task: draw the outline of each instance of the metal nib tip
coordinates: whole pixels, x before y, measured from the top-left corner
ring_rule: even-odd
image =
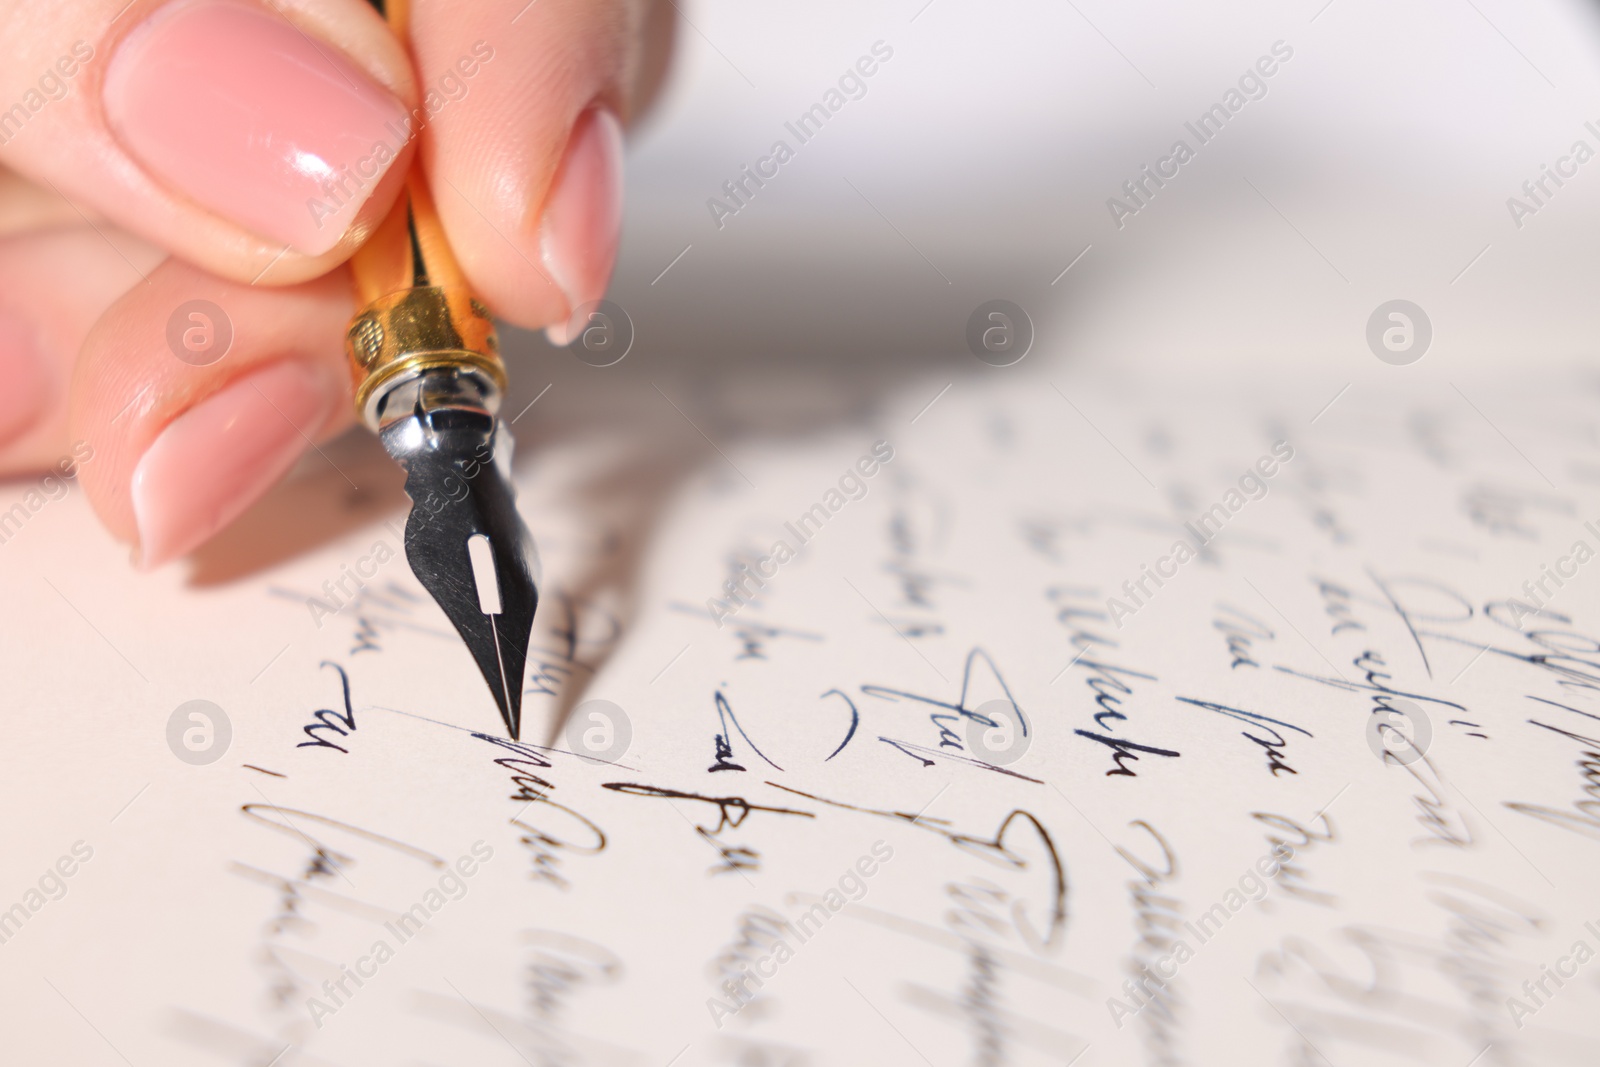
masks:
[[[472,377],[430,373],[397,388],[384,401],[382,437],[385,448],[407,471],[406,491],[414,503],[405,528],[406,557],[415,575],[448,616],[469,649],[490,688],[511,739],[519,738],[523,680],[538,595],[538,556],[531,535],[515,507],[509,473],[512,442],[507,428],[491,413]]]

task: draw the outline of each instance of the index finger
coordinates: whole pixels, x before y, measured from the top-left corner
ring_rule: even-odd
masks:
[[[64,196],[87,216],[97,214],[221,276],[241,281],[283,283],[320,275],[348,256],[393,203],[409,160],[414,86],[407,54],[363,0],[82,0],[45,6],[25,0],[0,0],[0,17],[12,26],[0,75],[0,161]]]

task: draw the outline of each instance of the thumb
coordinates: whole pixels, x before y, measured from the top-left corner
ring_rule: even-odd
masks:
[[[618,247],[622,205],[621,128],[633,108],[646,65],[650,0],[422,0],[411,11],[411,36],[422,104],[429,118],[420,148],[433,192],[456,253],[476,292],[498,316],[524,327],[550,326],[564,340],[568,317],[581,306],[604,296]]]

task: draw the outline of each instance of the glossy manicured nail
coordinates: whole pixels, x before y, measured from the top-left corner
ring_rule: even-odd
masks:
[[[622,212],[622,128],[615,115],[601,107],[586,111],[575,125],[546,203],[541,222],[541,252],[545,267],[568,300],[568,319],[547,327],[547,335],[553,344],[564,345],[569,341],[569,318],[577,308],[604,296],[615,262]]]
[[[163,430],[138,463],[132,478],[131,497],[139,535],[138,562],[145,569],[154,567],[194,549],[237,517],[289,469],[328,417],[339,396],[331,375],[310,364],[294,361],[272,365],[239,378],[175,419]]]
[[[161,8],[123,41],[109,64],[103,94],[110,125],[126,149],[156,177],[194,201],[252,231],[313,256],[333,248],[409,137],[404,105],[330,44],[319,44],[274,9],[244,0],[183,0]]]
[[[0,447],[9,444],[34,426],[45,411],[50,398],[51,380],[45,357],[39,347],[34,326],[22,318],[0,311]]]

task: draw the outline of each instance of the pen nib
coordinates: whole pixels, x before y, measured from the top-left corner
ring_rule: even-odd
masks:
[[[508,473],[512,443],[508,429],[486,409],[468,381],[432,372],[385,399],[384,446],[407,472],[406,491],[414,503],[405,528],[406,557],[415,575],[448,616],[472,654],[490,688],[511,739],[519,736],[523,677],[538,594],[538,555],[531,536],[515,506]]]

